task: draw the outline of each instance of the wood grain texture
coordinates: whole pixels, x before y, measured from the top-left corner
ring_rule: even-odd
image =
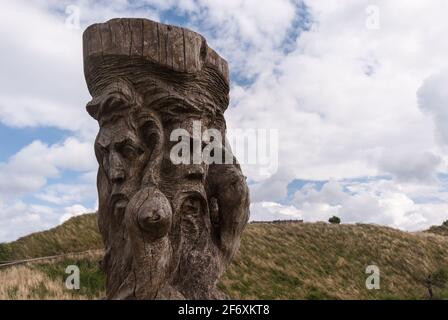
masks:
[[[87,68],[98,56],[118,56],[129,57],[136,56],[178,72],[185,72],[190,74],[198,72],[205,66],[214,69],[228,85],[229,81],[229,74],[227,62],[208,46],[204,37],[197,33],[187,29],[155,22],[147,19],[113,19],[105,23],[90,25],[85,31],[83,36],[84,52],[84,63]]]
[[[193,121],[199,122],[203,128],[214,129],[225,135],[226,129],[224,114],[229,102],[229,74],[227,62],[209,47],[202,36],[188,29],[167,25],[144,19],[114,19],[105,23],[95,24],[87,28],[83,36],[84,69],[86,81],[92,97],[86,108],[90,115],[98,121],[100,127],[95,143],[95,152],[99,165],[97,184],[99,199],[98,225],[106,249],[102,266],[107,275],[107,299],[221,299],[226,297],[216,287],[217,281],[237,252],[241,236],[249,216],[249,194],[245,178],[235,158],[223,144],[218,148],[235,160],[231,164],[177,163],[173,161],[171,153],[174,143],[171,134],[181,128],[190,135],[188,142],[193,141]]]

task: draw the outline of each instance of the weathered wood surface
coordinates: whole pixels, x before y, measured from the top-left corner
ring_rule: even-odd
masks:
[[[185,72],[190,74],[198,72],[205,66],[215,69],[223,77],[224,81],[229,82],[229,74],[227,62],[208,46],[204,37],[197,33],[187,29],[155,22],[147,19],[112,19],[106,23],[90,25],[84,33],[84,60],[87,76],[91,73],[90,68],[94,68],[97,58],[108,56],[139,57],[156,64],[178,72]]]
[[[229,104],[229,75],[227,62],[209,47],[202,36],[190,30],[143,19],[114,19],[105,23],[95,24],[87,28],[83,37],[85,79],[93,100],[86,105],[88,113],[99,122],[100,129],[95,142],[95,152],[99,165],[97,182],[99,199],[98,223],[106,249],[102,265],[107,275],[107,299],[220,299],[226,297],[215,287],[218,279],[233,258],[239,246],[241,235],[249,216],[249,196],[245,178],[236,160],[230,164],[174,164],[170,154],[174,142],[169,140],[173,131],[179,128],[192,135],[192,121],[199,121],[203,129],[214,128],[225,137],[226,128],[223,114]],[[222,150],[232,159],[231,151],[222,144]]]

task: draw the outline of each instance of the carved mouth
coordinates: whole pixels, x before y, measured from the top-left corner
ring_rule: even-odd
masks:
[[[126,195],[125,195],[121,193],[116,193],[118,194],[113,194],[110,199],[110,207],[113,211],[115,215],[119,217],[123,216],[124,212],[129,201]]]

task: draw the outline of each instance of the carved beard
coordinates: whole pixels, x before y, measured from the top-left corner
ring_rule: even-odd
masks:
[[[125,216],[125,223],[127,234],[127,246],[125,254],[129,256],[130,264],[130,270],[127,278],[123,284],[119,294],[120,298],[147,299],[155,299],[159,291],[166,282],[169,274],[170,264],[172,261],[172,247],[169,237],[172,221],[172,209],[168,200],[162,192],[157,187],[152,186],[143,188],[136,193],[127,206]]]
[[[220,260],[220,253],[214,241],[209,207],[206,198],[199,193],[195,192],[190,192],[180,199],[180,208],[179,212],[180,220],[180,232],[181,236],[180,245],[180,255],[176,282],[182,293],[192,299],[206,299],[214,290],[216,280],[222,272]]]
[[[211,226],[206,199],[196,192],[188,192],[178,198],[180,205],[173,216],[171,204],[162,192],[155,187],[146,187],[136,193],[126,208],[125,217],[125,225],[127,238],[124,253],[128,272],[126,277],[116,291],[108,298],[115,299],[152,299],[159,298],[183,299],[187,297],[197,299],[206,298],[200,295],[205,293],[210,294],[214,289],[215,281],[221,272],[218,249],[211,240]],[[173,226],[174,216],[178,223]],[[215,297],[220,297],[217,292]],[[174,277],[169,276],[174,273]]]
[[[203,190],[193,190],[176,195],[172,204],[157,187],[148,187],[141,190],[133,197],[126,209],[125,219],[126,229],[128,236],[128,250],[131,254],[131,271],[119,295],[123,298],[151,299],[158,298],[184,299],[186,297],[197,299],[205,298],[204,293],[210,294],[214,289],[216,279],[222,271],[220,267],[220,253],[212,238],[212,228],[207,200]]]
[[[140,112],[136,121],[120,122],[116,118],[113,127],[103,122],[100,131],[103,140],[98,138],[97,156],[100,166],[98,173],[99,213],[99,227],[105,243],[106,251],[102,267],[107,273],[107,299],[221,299],[226,297],[215,288],[217,280],[232,257],[239,244],[239,238],[248,215],[248,194],[244,179],[238,166],[230,165],[174,165],[170,159],[170,145],[163,143],[170,138],[162,136],[169,133],[171,128],[163,128],[159,120],[153,114],[147,115]],[[138,156],[124,162],[125,180],[113,180],[114,164],[121,164],[121,158],[127,159],[126,153],[120,145],[129,140],[141,151]],[[126,199],[122,203],[118,202],[123,194]],[[109,162],[105,161],[105,155],[109,155]],[[113,196],[118,194],[118,200]]]
[[[230,165],[215,165],[204,171],[204,179],[198,179],[188,174],[192,168],[179,166],[173,168],[166,157],[157,170],[164,173],[163,166],[172,175],[169,177],[162,173],[157,184],[143,185],[142,181],[137,185],[122,217],[113,214],[109,204],[110,184],[101,164],[98,173],[99,209],[99,226],[105,242],[106,252],[103,263],[104,270],[107,270],[107,299],[221,299],[226,297],[216,289],[216,282],[236,250],[243,223],[237,229],[234,223],[242,213],[246,213],[244,224],[248,216],[248,197],[244,179],[238,167]],[[148,171],[148,164],[139,172],[138,177],[144,177]],[[245,200],[231,203],[239,197]]]

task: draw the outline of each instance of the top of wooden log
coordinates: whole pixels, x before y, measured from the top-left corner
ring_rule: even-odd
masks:
[[[83,35],[84,70],[86,79],[90,79],[90,74],[99,59],[109,56],[125,58],[139,57],[152,63],[169,69],[178,72],[193,74],[200,71],[205,66],[212,68],[229,84],[229,73],[227,61],[221,57],[212,49],[208,46],[204,37],[197,33],[188,29],[164,24],[145,19],[135,18],[122,18],[110,20],[104,23],[93,24],[86,29]]]

